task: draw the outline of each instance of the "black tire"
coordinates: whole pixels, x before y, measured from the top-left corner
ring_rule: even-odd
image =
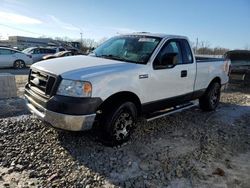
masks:
[[[25,62],[22,60],[16,60],[13,65],[14,68],[17,69],[22,69],[26,67]]]
[[[125,102],[123,103],[117,104],[110,112],[106,112],[102,119],[103,119],[103,122],[100,122],[101,126],[103,126],[105,133],[106,137],[106,141],[108,141],[110,145],[118,145],[123,143],[127,141],[129,138],[131,134],[132,129],[134,126],[136,122],[137,116],[137,110],[135,105],[131,102]]]
[[[250,84],[250,72],[246,73],[244,81],[244,85],[247,86],[249,86]]]
[[[221,86],[218,82],[214,82],[212,83],[211,83],[204,95],[199,99],[200,108],[205,111],[210,111],[215,110],[218,105],[220,100],[221,90]]]

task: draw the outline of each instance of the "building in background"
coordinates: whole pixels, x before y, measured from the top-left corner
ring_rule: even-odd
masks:
[[[54,40],[50,38],[35,38],[31,37],[15,36],[9,36],[8,40],[0,40],[0,46],[4,47],[8,47],[15,48],[21,50],[22,50],[29,47],[42,47],[51,46],[58,47],[62,47],[66,49],[72,49],[79,50],[81,46],[79,42],[68,42],[56,40]]]

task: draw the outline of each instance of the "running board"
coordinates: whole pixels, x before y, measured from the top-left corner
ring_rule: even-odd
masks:
[[[197,101],[193,101],[182,105],[180,105],[170,108],[155,112],[156,113],[151,114],[147,117],[146,118],[147,122],[163,117],[174,113],[180,112],[186,109],[192,108],[193,107],[198,106],[198,102]]]

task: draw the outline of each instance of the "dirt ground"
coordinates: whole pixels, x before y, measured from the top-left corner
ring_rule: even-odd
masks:
[[[23,98],[1,101],[0,105],[8,104],[5,111],[9,110],[13,113],[0,113],[0,187],[120,187],[171,187],[186,188],[191,187],[218,188],[227,187],[232,188],[239,187],[250,188],[250,88],[238,85],[232,85],[221,95],[221,104],[215,112],[203,112],[197,107],[149,122],[143,120],[139,122],[130,140],[122,146],[116,147],[109,147],[102,144],[93,132],[74,133],[56,130],[33,117],[24,108],[21,114],[18,110],[16,99],[22,104]],[[24,86],[20,83],[19,88]]]

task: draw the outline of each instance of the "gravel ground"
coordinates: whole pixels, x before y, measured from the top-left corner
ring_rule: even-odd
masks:
[[[129,142],[119,147],[109,147],[102,144],[93,132],[74,133],[56,130],[38,120],[29,114],[0,119],[0,187],[119,187],[246,187],[250,187],[250,88],[230,87],[222,96],[222,102],[216,112],[203,113],[199,108],[194,108],[147,123],[141,119]]]
[[[24,89],[25,85],[27,82],[28,76],[26,75],[17,75],[15,76],[17,91],[17,98],[13,98],[2,100],[0,100],[0,118],[5,118],[10,117],[27,114],[29,113],[25,103],[24,96]]]

